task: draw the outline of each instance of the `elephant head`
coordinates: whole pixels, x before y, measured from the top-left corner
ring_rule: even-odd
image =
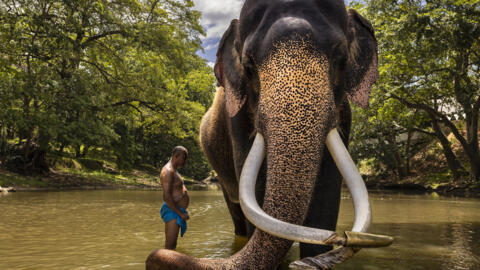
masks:
[[[247,0],[242,9],[239,20],[233,20],[220,42],[214,71],[218,82],[220,99],[227,118],[245,117],[249,120],[248,133],[244,137],[251,138],[258,134],[251,152],[244,163],[241,179],[239,195],[237,189],[225,190],[234,202],[239,199],[248,219],[258,227],[244,248],[229,258],[213,260],[192,258],[174,251],[158,250],[152,252],[147,260],[147,269],[274,269],[281,261],[294,240],[322,244],[345,244],[345,240],[332,232],[321,230],[311,230],[297,226],[304,223],[316,183],[320,172],[325,147],[329,141],[328,148],[338,149],[338,143],[344,147],[336,132],[329,135],[343,120],[341,112],[347,98],[363,107],[367,107],[370,88],[378,76],[377,63],[377,45],[372,25],[354,10],[347,11],[342,0]],[[368,198],[364,189],[355,195],[361,199],[353,231],[365,232],[369,222]],[[266,181],[262,209],[255,202],[255,181],[262,162],[265,169]],[[335,250],[321,260],[330,261],[353,254],[353,249],[344,249],[342,253]],[[371,239],[357,241],[358,246],[367,246],[373,242],[387,244],[389,239],[378,240],[375,236],[359,235]],[[340,170],[346,178],[352,172],[352,167]],[[359,239],[354,235],[352,244]],[[353,177],[358,179],[358,171]]]

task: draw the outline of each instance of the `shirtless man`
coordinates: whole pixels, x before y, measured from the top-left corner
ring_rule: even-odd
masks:
[[[186,222],[189,218],[188,212],[186,210],[189,204],[189,195],[182,179],[177,170],[185,165],[188,157],[188,153],[187,149],[181,146],[177,146],[173,149],[171,159],[161,170],[160,178],[162,186],[164,203],[161,209],[161,214],[162,218],[165,223],[165,249],[175,250],[179,231],[181,228],[181,234],[182,238],[186,230]]]

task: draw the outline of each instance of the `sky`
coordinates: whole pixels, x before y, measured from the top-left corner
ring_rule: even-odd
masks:
[[[196,53],[208,61],[209,65],[213,67],[216,58],[216,54],[219,42],[224,32],[228,27],[232,19],[238,18],[242,7],[245,0],[193,0],[195,5],[194,9],[198,10],[202,12],[201,24],[205,30],[207,36],[202,38],[204,52],[200,51]],[[345,4],[349,2],[349,0],[345,0]]]
[[[193,8],[202,12],[202,17],[200,22],[206,33],[206,37],[202,38],[204,52],[199,51],[198,54],[207,60],[212,67],[216,58],[216,54],[219,42],[223,34],[230,24],[231,20],[239,17],[240,11],[245,0],[193,0],[196,8]]]

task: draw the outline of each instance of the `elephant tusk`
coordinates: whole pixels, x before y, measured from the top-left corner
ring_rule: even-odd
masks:
[[[312,257],[304,258],[298,261],[295,261],[290,264],[290,269],[329,269],[353,256],[358,251],[360,247],[379,247],[388,246],[393,242],[393,238],[389,236],[370,234],[366,233],[371,223],[371,210],[368,198],[368,193],[360,174],[349,154],[340,137],[337,130],[333,129],[329,133],[327,137],[326,143],[329,150],[352,195],[354,206],[354,224],[351,232],[345,232],[346,238],[346,246]]]
[[[327,136],[326,145],[344,179],[347,186],[352,196],[354,207],[354,223],[351,232],[345,232],[347,239],[346,246],[355,247],[382,247],[390,245],[393,241],[393,237],[366,233],[371,224],[371,211],[367,189],[361,176],[342,140],[336,129],[334,127]]]
[[[326,239],[332,239],[336,236],[336,232],[320,229],[310,228],[285,222],[274,218],[265,213],[259,206],[255,197],[255,184],[260,168],[265,156],[265,149],[263,136],[258,132],[243,167],[240,178],[239,193],[240,205],[247,219],[251,222],[258,228],[272,235],[289,240],[314,244],[326,244]]]
[[[299,242],[324,245],[339,245],[353,247],[376,247],[389,245],[393,240],[391,237],[379,235],[365,234],[371,222],[371,212],[368,200],[368,194],[362,179],[352,160],[339,136],[337,131],[334,129],[327,135],[327,146],[332,155],[350,190],[354,201],[355,218],[352,231],[356,233],[347,233],[343,236],[339,236],[333,231],[302,226],[285,222],[272,217],[265,213],[259,206],[255,197],[255,183],[261,166],[265,156],[265,148],[263,136],[258,132],[243,167],[240,178],[239,193],[240,205],[247,219],[259,229],[277,237]],[[345,165],[339,165],[339,162],[345,162]]]
[[[329,133],[326,140],[326,145],[338,168],[351,194],[354,205],[354,223],[352,229],[353,232],[367,232],[371,222],[371,210],[367,190],[360,174],[349,154],[337,130],[333,128]]]

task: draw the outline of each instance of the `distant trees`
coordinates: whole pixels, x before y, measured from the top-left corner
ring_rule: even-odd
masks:
[[[214,78],[210,68],[195,53],[201,46],[199,36],[204,33],[199,23],[200,14],[192,9],[193,1],[121,0],[117,1],[101,0],[9,0],[0,2],[0,151],[23,170],[49,171],[45,158],[47,153],[73,152],[78,157],[87,155],[90,149],[99,149],[114,156],[118,166],[127,170],[136,164],[145,163],[156,165],[165,160],[163,149],[151,147],[157,143],[168,149],[183,141],[191,142],[191,148],[199,148],[194,142],[197,136],[199,121],[212,97]],[[205,161],[200,154],[192,158],[201,168],[205,168]],[[15,144],[14,150],[8,148],[7,142]],[[206,174],[205,169],[198,174]]]
[[[375,132],[381,136],[372,136],[382,141],[389,141],[383,135],[397,129],[396,136],[402,133],[408,134],[412,131],[420,132],[434,138],[440,142],[448,164],[454,178],[459,178],[469,173],[472,183],[480,183],[480,154],[478,133],[479,129],[480,97],[480,2],[471,0],[438,0],[434,1],[410,0],[368,0],[363,3],[354,3],[373,24],[379,44],[379,63],[381,77],[374,90],[372,99],[373,111],[365,111],[371,121],[376,122]],[[444,130],[451,132],[460,144],[469,161],[464,165],[455,154]],[[401,159],[408,159],[409,155],[405,154]]]

